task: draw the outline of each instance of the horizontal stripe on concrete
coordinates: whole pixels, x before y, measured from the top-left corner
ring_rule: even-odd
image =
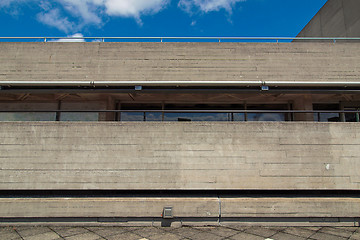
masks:
[[[84,190],[88,189],[143,190],[185,190],[200,189],[213,190],[220,189],[241,190],[245,189],[266,190],[282,189],[287,190],[359,190],[360,186],[360,144],[359,139],[360,125],[355,123],[274,122],[210,123],[110,122],[0,122],[0,190]]]

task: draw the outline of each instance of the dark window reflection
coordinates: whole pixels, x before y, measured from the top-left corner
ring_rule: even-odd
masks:
[[[247,121],[290,121],[291,119],[291,114],[283,113],[248,113],[247,116]],[[288,110],[288,105],[284,104],[259,104],[255,105],[253,104],[247,106],[247,110],[265,110],[263,111],[270,110]]]
[[[314,113],[314,121],[323,122],[340,122],[340,114],[336,113]],[[313,108],[314,111],[319,110],[329,111],[334,110],[339,110],[339,105],[337,104],[315,104],[314,103]]]
[[[121,110],[145,110],[141,112],[122,112],[120,119],[122,121],[291,121],[291,114],[285,113],[233,113],[232,110],[245,110],[245,106],[240,104],[166,104],[162,106],[160,103],[121,103]],[[288,104],[254,104],[252,105],[248,105],[247,110],[288,110]],[[173,110],[206,111],[211,111],[209,112],[188,112],[190,113],[182,112],[167,112],[161,113],[162,109],[169,111]],[[229,113],[222,113],[210,112],[213,110],[229,110]],[[156,110],[161,112],[150,112],[146,110]]]
[[[359,113],[346,113],[345,116],[345,121],[348,122],[358,122],[360,121],[359,117]],[[359,110],[359,108],[346,108],[343,110],[347,110],[354,111]]]
[[[164,118],[165,121],[231,121],[229,114],[225,113],[165,113]]]

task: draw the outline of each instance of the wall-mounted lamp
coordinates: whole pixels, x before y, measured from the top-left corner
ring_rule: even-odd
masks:
[[[262,86],[261,87],[261,91],[268,91],[269,90],[269,86],[264,85]]]

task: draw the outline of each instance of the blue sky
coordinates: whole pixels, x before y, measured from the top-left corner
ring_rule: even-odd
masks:
[[[327,0],[53,0],[49,1],[43,0],[0,0],[0,17],[1,27],[0,36],[56,36],[60,37],[78,34],[82,36],[197,36],[286,36],[295,37],[299,32],[324,4]]]

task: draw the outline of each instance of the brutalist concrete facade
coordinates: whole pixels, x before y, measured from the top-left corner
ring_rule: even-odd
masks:
[[[343,110],[358,110],[360,106],[360,42],[332,43],[295,42],[290,43],[0,43],[0,120],[0,194],[0,219],[3,224],[14,222],[68,223],[92,221],[92,223],[169,225],[173,223],[188,224],[230,224],[236,222],[255,224],[314,225],[359,225],[359,195],[360,187],[359,112],[344,113]],[[171,218],[163,219],[164,207],[172,209]],[[329,1],[318,15],[336,3]],[[92,110],[100,112],[60,112],[66,110],[80,111]],[[186,116],[179,109],[193,111]],[[226,110],[212,113],[203,110]],[[286,112],[257,113],[278,110]],[[11,112],[25,110],[37,112]]]
[[[323,7],[306,26],[298,35],[298,37],[360,37],[360,2],[357,0],[329,0]]]

